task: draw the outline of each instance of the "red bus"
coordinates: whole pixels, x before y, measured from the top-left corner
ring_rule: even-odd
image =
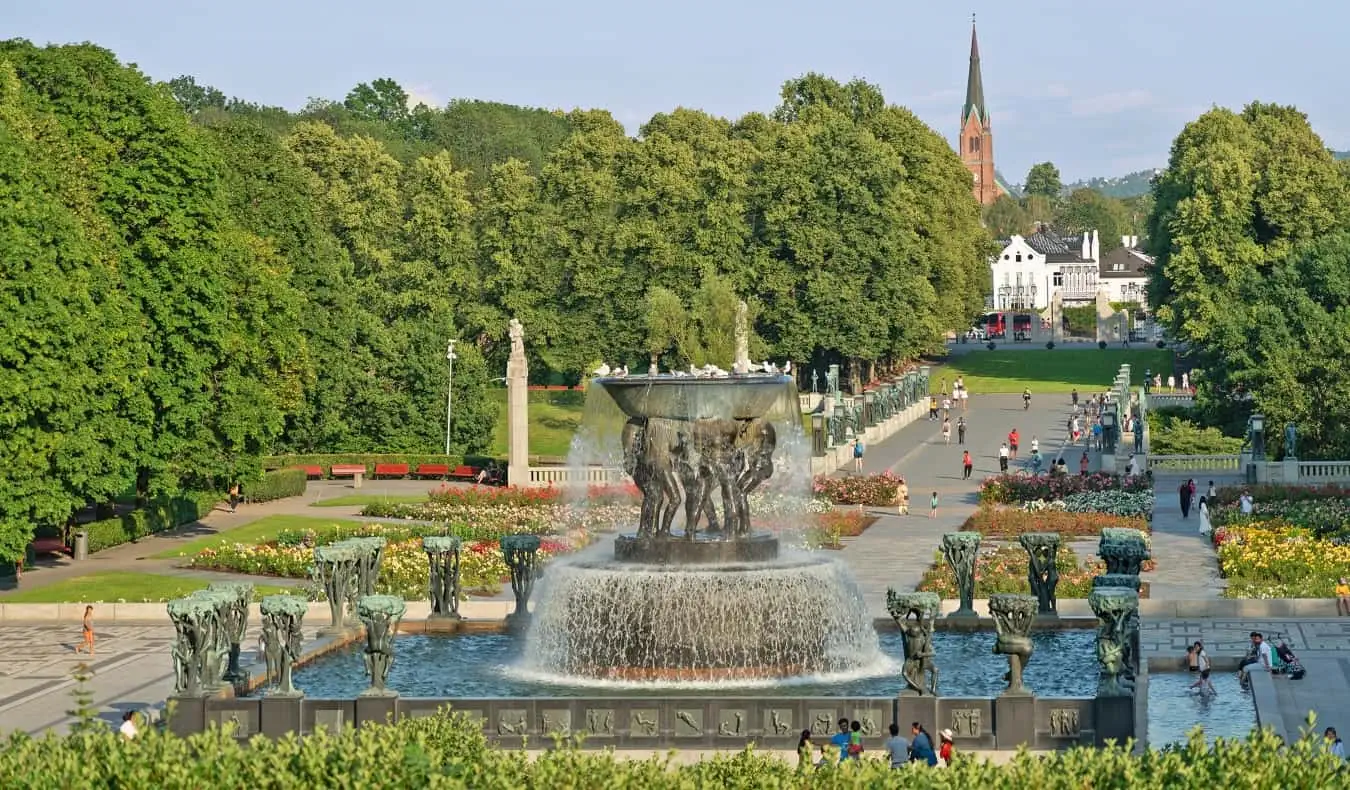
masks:
[[[978,318],[975,325],[984,331],[986,337],[992,339],[1005,338],[1008,328],[1008,315],[1002,312],[989,312]]]

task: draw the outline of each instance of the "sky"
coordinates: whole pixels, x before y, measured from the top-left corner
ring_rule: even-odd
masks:
[[[783,81],[812,70],[846,81],[856,76],[879,86],[889,102],[907,106],[951,143],[957,132],[968,67],[971,14],[977,15],[985,96],[993,124],[996,165],[1009,181],[1021,182],[1032,163],[1050,160],[1066,181],[1165,166],[1170,144],[1184,124],[1215,105],[1237,109],[1253,99],[1294,105],[1308,114],[1314,128],[1331,148],[1350,149],[1350,103],[1341,98],[1343,35],[1350,27],[1350,2],[1291,0],[1276,4],[1242,0],[1135,0],[1126,4],[1061,0],[978,0],[959,6],[922,2],[763,0],[684,0],[659,4],[616,0],[502,0],[482,3],[424,0],[376,3],[353,0],[234,0],[226,3],[195,0],[15,0],[0,18],[0,37],[23,37],[40,44],[90,41],[108,48],[158,81],[186,73],[233,96],[297,110],[310,96],[340,100],[356,84],[390,76],[416,97],[437,105],[459,97],[554,108],[605,107],[633,133],[654,114],[684,105],[728,117],[773,109]]]

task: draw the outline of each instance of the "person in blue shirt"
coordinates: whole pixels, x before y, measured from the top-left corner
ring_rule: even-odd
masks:
[[[830,744],[839,748],[839,764],[848,759],[848,749],[851,740],[850,725],[849,719],[841,717],[838,721],[838,732],[833,735]]]
[[[912,722],[912,737],[910,749],[911,761],[924,761],[930,766],[936,766],[938,761],[931,737],[919,722]]]

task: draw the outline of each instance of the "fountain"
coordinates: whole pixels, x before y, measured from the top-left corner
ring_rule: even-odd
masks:
[[[783,466],[793,467],[792,451],[802,448],[798,394],[788,375],[742,373],[704,377],[666,375],[595,378],[588,399],[602,398],[617,410],[615,421],[621,463],[641,493],[642,505],[635,532],[616,537],[611,557],[588,555],[554,561],[541,580],[526,639],[522,671],[535,677],[564,682],[583,680],[688,682],[759,680],[852,672],[883,660],[860,591],[843,562],[830,557],[783,550],[777,533],[755,530],[749,496]]]

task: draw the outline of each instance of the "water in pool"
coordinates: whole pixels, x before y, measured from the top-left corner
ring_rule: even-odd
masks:
[[[549,697],[649,695],[655,690],[674,696],[718,695],[734,689],[738,695],[849,696],[889,696],[901,689],[900,667],[903,660],[902,636],[896,632],[879,633],[882,660],[847,675],[699,685],[653,682],[581,681],[562,684],[532,678],[518,669],[522,648],[520,638],[504,634],[475,634],[452,637],[413,635],[398,637],[388,685],[407,697],[475,698],[520,696]],[[1086,697],[1095,694],[1098,672],[1092,630],[1069,629],[1034,633],[1035,652],[1024,674],[1024,682],[1040,697]],[[991,653],[994,633],[937,632],[933,638],[940,675],[939,693],[944,696],[996,696],[1004,687],[1007,658]],[[295,686],[311,698],[351,698],[370,686],[359,644],[296,670]]]
[[[1190,730],[1197,726],[1203,728],[1207,741],[1212,743],[1216,737],[1244,738],[1256,724],[1254,705],[1250,692],[1242,690],[1234,672],[1214,672],[1211,678],[1217,694],[1202,694],[1188,687],[1199,678],[1190,672],[1150,673],[1148,689],[1149,746],[1160,749],[1170,743],[1185,742]]]

